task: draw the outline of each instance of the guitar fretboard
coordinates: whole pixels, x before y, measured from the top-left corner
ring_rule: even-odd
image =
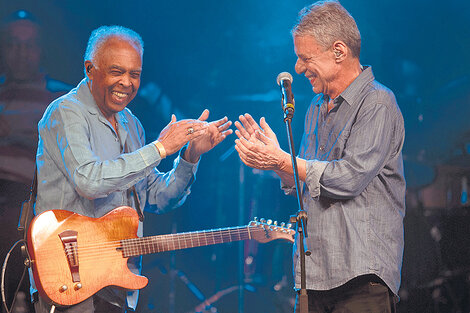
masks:
[[[254,232],[261,231],[257,228],[249,226],[241,226],[239,227],[225,228],[212,230],[163,235],[154,236],[139,238],[126,239],[121,241],[121,249],[122,247],[124,257],[129,257],[147,254],[197,247],[251,239]]]

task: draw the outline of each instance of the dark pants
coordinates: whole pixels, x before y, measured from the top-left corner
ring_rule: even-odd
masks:
[[[376,275],[365,275],[356,278],[341,286],[330,290],[324,291],[307,290],[308,302],[308,313],[396,313],[396,306],[397,298],[381,280]],[[297,295],[296,301],[295,312],[300,313],[299,295]]]
[[[126,313],[125,309],[114,305],[109,303],[105,301],[101,298],[96,295],[78,304],[72,306],[66,307],[56,307],[55,312],[66,313]],[[51,305],[47,304],[41,297],[38,297],[35,302],[34,305],[36,313],[49,313],[51,309]]]

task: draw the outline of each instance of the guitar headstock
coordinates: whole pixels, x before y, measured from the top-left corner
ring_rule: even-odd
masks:
[[[256,240],[262,243],[265,243],[273,240],[282,239],[289,241],[294,243],[295,230],[291,228],[292,226],[289,222],[289,224],[282,223],[278,225],[277,221],[267,220],[263,218],[258,221],[256,217],[254,220],[250,222],[248,226],[249,226],[252,239]]]

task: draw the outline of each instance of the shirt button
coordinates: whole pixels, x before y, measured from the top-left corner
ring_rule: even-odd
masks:
[[[116,136],[115,141],[118,142],[118,138]]]
[[[322,151],[324,150],[324,146],[323,145],[319,147],[319,150]]]

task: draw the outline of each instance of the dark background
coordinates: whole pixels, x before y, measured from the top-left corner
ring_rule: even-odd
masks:
[[[118,24],[129,27],[141,34],[145,43],[144,68],[141,87],[157,86],[172,104],[171,110],[181,112],[180,116],[197,117],[205,107],[211,110],[211,120],[227,115],[234,122],[241,113],[249,112],[257,119],[264,115],[278,136],[282,147],[288,149],[276,80],[278,72],[288,71],[294,74],[293,90],[297,105],[294,121],[294,138],[300,142],[304,113],[313,94],[308,80],[294,73],[295,56],[290,31],[299,10],[310,2],[297,0],[287,1],[259,0],[223,1],[89,1],[13,1],[1,0],[0,5],[0,19],[19,9],[29,10],[43,26],[43,68],[52,77],[74,86],[83,78],[83,54],[90,31],[102,25]],[[406,0],[385,1],[343,0],[343,4],[355,18],[362,35],[361,64],[372,65],[376,79],[394,91],[404,116],[407,133],[404,154],[408,187],[415,190],[434,182],[436,166],[468,154],[470,138],[470,57],[470,2],[456,0],[442,1]],[[248,222],[254,215],[286,221],[296,210],[296,200],[282,196],[278,181],[268,173],[260,174],[240,165],[237,154],[233,152],[233,135],[202,159],[192,193],[182,208],[161,216],[147,214],[145,233],[150,235],[233,226]],[[141,294],[138,312],[171,312],[174,302],[174,312],[190,312],[200,302],[180,277],[170,270],[180,271],[207,297],[238,284],[239,245],[234,243],[144,257],[144,273],[151,281]],[[452,304],[442,305],[443,301],[451,297],[444,291],[438,299],[432,296],[437,278],[441,278],[443,271],[456,268],[441,260],[442,246],[431,239],[428,231],[435,225],[440,226],[445,239],[468,237],[468,224],[460,219],[449,219],[447,224],[437,222],[450,214],[443,209],[430,211],[411,211],[409,221],[408,249],[417,253],[405,253],[405,260],[404,285],[421,293],[417,298],[437,303],[441,311],[458,311]],[[291,244],[278,241],[262,245],[244,242],[245,254],[254,254],[254,263],[244,269],[249,290],[244,292],[245,312],[290,312],[293,297],[291,271]],[[150,140],[154,140],[170,118],[140,95],[129,107],[143,122]],[[462,277],[461,272],[451,271],[452,276],[444,278],[457,298],[452,301],[468,305],[468,285],[451,281],[456,277]],[[225,294],[214,304],[220,312],[237,312],[239,300],[237,290]],[[408,283],[406,273],[421,272],[420,279]],[[402,296],[402,310],[406,311],[406,304],[413,300]],[[277,292],[273,287],[284,278],[285,282]],[[457,248],[444,251],[458,255]],[[162,163],[162,169],[168,168],[170,161]],[[438,268],[431,273],[429,269],[435,264]],[[468,211],[461,213],[468,221]],[[423,242],[430,242],[423,249]],[[461,265],[468,266],[467,259]]]

